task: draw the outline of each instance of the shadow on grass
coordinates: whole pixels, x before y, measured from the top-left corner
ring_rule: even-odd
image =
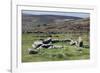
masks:
[[[88,45],[83,45],[83,48],[90,48],[90,46]]]

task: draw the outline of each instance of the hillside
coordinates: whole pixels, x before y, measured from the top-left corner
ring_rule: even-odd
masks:
[[[83,32],[88,32],[89,30],[90,19],[88,18],[82,18],[70,16],[62,16],[58,15],[60,16],[56,15],[28,15],[22,14],[22,32],[47,32],[45,33],[50,32],[56,32],[54,33],[59,32],[80,32],[78,31]]]

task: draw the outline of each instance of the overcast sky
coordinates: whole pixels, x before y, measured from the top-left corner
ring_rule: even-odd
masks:
[[[24,14],[37,15],[55,15],[68,16],[72,16],[84,18],[91,16],[90,15],[89,13],[77,12],[58,12],[50,11],[52,12],[48,11],[34,11],[26,10],[22,10],[23,15]]]

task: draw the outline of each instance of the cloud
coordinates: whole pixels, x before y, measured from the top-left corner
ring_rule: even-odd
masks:
[[[41,11],[29,10],[22,10],[23,15],[24,14],[35,15],[54,15],[67,16],[72,16],[79,17],[83,18],[90,17],[90,13],[78,12],[62,12],[50,11]]]

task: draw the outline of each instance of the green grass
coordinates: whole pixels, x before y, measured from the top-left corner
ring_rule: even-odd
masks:
[[[64,47],[65,48],[55,49],[48,49],[44,48],[38,51],[40,52],[37,54],[30,55],[27,50],[28,48],[32,48],[32,43],[37,40],[42,38],[43,39],[47,37],[42,37],[41,36],[41,35],[43,36],[43,34],[31,34],[33,33],[28,34],[24,34],[26,33],[22,34],[22,62],[34,62],[49,61],[56,61],[71,60],[78,60],[89,59],[90,57],[90,51],[89,47],[86,47],[82,48],[81,47],[82,51],[77,50],[80,49],[80,48],[75,46],[71,46],[66,43],[62,42],[58,43],[54,43],[57,45],[60,45]],[[70,38],[75,40],[76,39],[78,38],[79,34],[54,34],[52,35],[53,37],[51,38],[56,38],[60,39],[65,38],[69,38],[70,36]],[[84,44],[89,46],[89,35],[86,33],[82,34],[81,36],[83,39]]]

